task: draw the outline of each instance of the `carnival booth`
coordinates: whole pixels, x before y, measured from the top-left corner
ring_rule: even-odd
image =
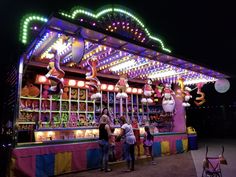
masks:
[[[144,132],[144,126],[149,126],[154,136],[154,155],[159,156],[180,153],[187,150],[188,139],[186,131],[185,117],[185,107],[190,106],[189,99],[194,99],[199,106],[204,103],[204,94],[200,89],[208,82],[213,82],[226,76],[222,74],[174,56],[171,52],[159,38],[154,36],[138,17],[123,8],[114,6],[95,12],[76,7],[69,12],[56,13],[49,17],[34,15],[25,16],[22,21],[20,41],[26,45],[26,49],[20,59],[19,68],[19,85],[18,114],[15,120],[15,125],[17,133],[17,146],[13,149],[12,160],[12,176],[49,176],[99,167],[100,153],[97,141],[98,137],[98,124],[102,109],[107,107],[111,116],[111,125],[115,127],[116,135],[120,130],[119,117],[125,115],[128,121],[132,122],[136,119],[141,136]],[[122,160],[122,142],[118,142],[116,146],[116,161]],[[199,97],[193,98],[190,93],[194,88],[198,88]],[[144,150],[140,144],[140,152],[135,153],[143,156]]]

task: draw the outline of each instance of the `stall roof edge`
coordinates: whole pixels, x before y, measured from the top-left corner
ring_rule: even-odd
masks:
[[[211,70],[208,66],[203,66],[203,64],[200,64],[195,61],[192,61],[188,59],[186,59],[182,57],[178,57],[172,53],[172,54],[161,51],[160,50],[159,48],[146,45],[137,41],[132,40],[118,34],[103,30],[91,25],[84,24],[78,21],[71,19],[69,19],[59,13],[55,13],[50,16],[50,18],[40,31],[38,35],[35,39],[31,44],[27,51],[28,54],[37,41],[48,28],[52,27],[53,22],[54,24],[58,22],[63,23],[70,25],[70,30],[74,30],[75,31],[70,31],[67,29],[60,32],[62,33],[66,33],[72,35],[76,35],[83,28],[91,30],[95,32],[101,33],[107,37],[111,37],[116,39],[117,40],[121,40],[137,46],[142,47],[145,49],[152,50],[152,51],[160,53],[160,54],[173,59],[176,61],[181,61],[186,63],[186,64],[190,63]],[[159,61],[174,66],[181,67],[175,64],[164,60],[163,61]],[[220,74],[222,74],[224,78],[228,78],[231,76],[222,73],[221,71]],[[185,68],[194,71],[199,72],[199,70],[194,70],[194,68]],[[212,71],[217,71],[219,74],[218,70],[214,70]]]

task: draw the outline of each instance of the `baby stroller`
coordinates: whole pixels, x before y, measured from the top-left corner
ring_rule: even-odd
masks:
[[[206,152],[205,159],[203,161],[203,168],[202,177],[222,177],[221,167],[220,166],[221,164],[225,164],[226,166],[227,162],[226,160],[225,160],[223,155],[224,151],[224,147],[222,145],[222,151],[220,155],[218,156],[213,157],[209,157],[207,156],[208,152],[208,146],[206,146]]]

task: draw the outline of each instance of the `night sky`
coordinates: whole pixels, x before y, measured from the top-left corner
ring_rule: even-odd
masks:
[[[226,1],[215,2],[195,1],[155,1],[151,0],[139,1],[133,1],[129,0],[117,1],[114,0],[110,1],[105,0],[101,1],[75,0],[66,0],[48,1],[44,0],[38,1],[14,1],[10,0],[1,2],[1,17],[4,30],[2,35],[6,49],[5,51],[9,51],[7,55],[13,55],[11,60],[16,60],[14,53],[19,46],[19,26],[21,17],[28,13],[37,13],[42,15],[49,16],[52,12],[56,12],[60,10],[68,11],[73,7],[79,5],[94,10],[108,4],[118,4],[130,9],[140,17],[143,19],[144,23],[150,30],[152,34],[154,34],[162,39],[168,48],[172,50],[173,54],[195,61],[211,68],[231,75],[235,75],[234,65],[233,62],[234,58],[233,51],[236,51],[236,29],[234,24],[235,22],[236,13],[233,8],[234,6]],[[10,61],[4,59],[3,62]]]
[[[231,84],[234,84],[236,72],[234,68],[236,66],[233,62],[235,58],[232,51],[236,51],[236,29],[235,24],[236,14],[233,8],[233,4],[226,1],[217,2],[193,1],[161,1],[147,0],[143,1],[137,0],[133,1],[129,0],[120,1],[116,0],[109,1],[105,0],[101,1],[75,0],[66,0],[48,1],[44,0],[38,1],[17,1],[9,0],[7,1],[1,1],[0,9],[2,26],[1,24],[1,36],[3,43],[1,55],[3,54],[1,61],[1,74],[5,73],[6,66],[11,62],[15,62],[19,59],[19,55],[23,53],[19,39],[19,32],[20,20],[26,13],[33,13],[48,16],[54,12],[58,12],[59,10],[68,11],[75,6],[81,6],[93,10],[95,10],[109,4],[118,4],[130,9],[142,19],[145,25],[150,30],[152,34],[162,39],[166,46],[172,50],[172,54],[185,58],[207,67],[229,75],[232,77]],[[235,94],[232,95],[235,99]]]

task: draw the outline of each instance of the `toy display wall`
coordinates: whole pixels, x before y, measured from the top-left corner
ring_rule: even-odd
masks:
[[[97,126],[102,109],[106,107],[108,108],[115,126],[119,127],[119,118],[122,113],[131,119],[135,117],[138,118],[140,125],[144,125],[148,122],[149,125],[154,125],[159,129],[158,132],[185,132],[184,108],[182,107],[180,102],[176,104],[176,113],[173,117],[165,116],[164,117],[160,101],[149,105],[141,103],[142,96],[141,94],[142,88],[130,88],[128,94],[128,98],[120,100],[116,98],[117,91],[115,90],[114,85],[102,83],[102,98],[95,101],[90,99],[90,94],[83,81],[66,79],[64,90],[61,95],[48,95],[47,91],[48,87],[48,80],[42,80],[43,76],[37,74],[36,77],[35,83],[23,86],[20,99],[20,113],[17,122],[19,135],[23,132],[30,132],[30,138],[23,141],[34,142],[32,141],[41,142],[59,140],[72,140],[84,138],[98,138],[98,133]],[[122,108],[123,113],[120,112]]]

